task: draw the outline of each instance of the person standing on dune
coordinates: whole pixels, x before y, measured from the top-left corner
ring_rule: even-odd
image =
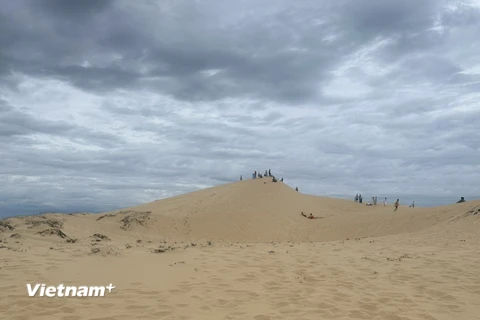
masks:
[[[383,204],[384,202],[384,206],[388,205],[387,204],[387,197],[385,197]]]
[[[397,210],[399,206],[399,200],[398,198],[394,204],[394,208],[395,207],[393,211],[397,211]]]

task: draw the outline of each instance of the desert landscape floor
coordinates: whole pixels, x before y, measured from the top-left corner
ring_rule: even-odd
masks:
[[[120,256],[78,256],[53,250],[48,253],[23,255],[13,251],[2,251],[0,267],[1,318],[14,320],[41,319],[79,320],[150,319],[386,319],[390,320],[413,319],[479,319],[480,311],[480,242],[474,238],[465,239],[458,235],[445,236],[439,233],[429,236],[412,234],[386,237],[356,239],[319,243],[213,244],[154,254],[141,245]],[[28,297],[25,283],[42,283],[53,285],[107,285],[111,283],[117,288],[103,297],[72,297],[66,298]]]

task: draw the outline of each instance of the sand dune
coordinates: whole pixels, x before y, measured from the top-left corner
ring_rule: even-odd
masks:
[[[480,200],[434,208],[409,208],[403,205],[396,213],[391,206],[380,205],[369,207],[346,200],[304,195],[279,182],[274,183],[269,179],[258,179],[232,183],[142,205],[100,214],[51,214],[7,219],[0,221],[0,319],[314,319],[480,319],[480,255],[479,228]],[[64,298],[28,297],[26,283],[45,283],[49,285],[116,285],[113,293],[101,298]],[[302,211],[322,218],[312,220],[301,217]]]

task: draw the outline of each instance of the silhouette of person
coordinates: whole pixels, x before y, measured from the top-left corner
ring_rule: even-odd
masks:
[[[397,210],[399,206],[399,200],[398,198],[394,204],[394,210],[392,211],[397,211]]]

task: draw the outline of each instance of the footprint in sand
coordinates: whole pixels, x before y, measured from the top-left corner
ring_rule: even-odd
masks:
[[[74,308],[67,307],[64,307],[60,308],[61,311],[65,313],[73,313],[77,310]]]
[[[79,320],[83,318],[79,316],[69,315],[68,316],[64,316],[58,319],[63,320]]]
[[[276,304],[277,309],[278,308],[281,308],[286,307],[290,305],[290,303],[286,301],[282,302],[280,302]]]
[[[328,309],[332,308],[332,305],[324,302],[319,303],[317,306],[319,309]]]
[[[126,306],[125,309],[130,310],[147,310],[151,308],[151,306],[141,305],[128,305],[130,306]]]
[[[157,311],[159,312],[155,312],[148,314],[151,315],[153,317],[158,317],[158,319],[163,319],[163,317],[171,315],[174,312],[172,311]]]
[[[247,318],[245,317],[246,313],[244,312],[232,312],[234,313],[230,313],[226,315],[225,314],[225,319],[238,319],[238,317]]]
[[[135,293],[141,295],[153,296],[157,296],[161,293],[158,291],[152,291],[142,290],[138,290],[140,291],[136,291]]]

